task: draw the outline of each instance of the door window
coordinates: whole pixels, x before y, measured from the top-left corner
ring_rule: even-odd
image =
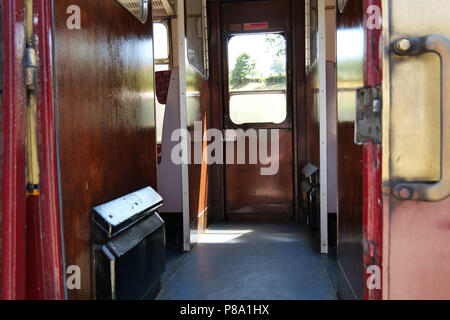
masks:
[[[262,33],[260,34],[246,34],[233,36],[228,43],[228,70],[229,92],[229,115],[232,122],[237,125],[249,123],[272,123],[279,124],[285,122],[287,115],[287,72],[286,39],[282,34]]]

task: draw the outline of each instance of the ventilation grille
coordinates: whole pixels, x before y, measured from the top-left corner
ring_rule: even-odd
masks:
[[[122,0],[121,2],[124,7],[130,11],[134,13],[140,14],[141,10],[142,1],[140,0]]]
[[[175,14],[175,8],[174,1],[172,0],[152,0],[152,8],[153,6],[154,17],[163,16],[171,16]]]
[[[164,10],[164,6],[162,2],[163,1],[158,0],[154,0],[152,1],[153,7],[154,9],[159,10]]]
[[[117,0],[121,5],[143,23],[145,23],[147,20],[149,12],[149,0]]]

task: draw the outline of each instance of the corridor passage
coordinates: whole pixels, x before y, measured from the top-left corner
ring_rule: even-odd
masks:
[[[163,284],[163,288],[157,299],[164,300],[250,300],[258,299],[265,300],[297,300],[304,299],[311,300],[336,299],[336,259],[326,255],[320,255],[316,249],[309,230],[294,222],[278,223],[248,223],[224,222],[212,224],[193,249],[170,275],[166,275],[166,280]]]

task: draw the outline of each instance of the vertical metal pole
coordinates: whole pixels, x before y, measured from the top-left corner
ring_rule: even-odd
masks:
[[[320,223],[321,245],[321,253],[328,253],[328,169],[328,150],[327,135],[328,131],[327,124],[327,85],[326,62],[326,17],[325,0],[318,0],[318,12],[319,46],[319,58],[318,62],[319,70],[319,95],[320,117]]]
[[[178,0],[177,8],[178,28],[178,47],[180,94],[180,129],[184,131],[187,135],[187,101],[186,78],[186,53],[185,30],[185,13],[184,0]],[[183,223],[183,247],[185,251],[190,251],[191,247],[190,240],[190,234],[189,189],[189,182],[188,163],[184,163],[181,165],[182,171],[182,193]],[[190,147],[190,142],[187,138],[182,141],[184,151],[188,153],[187,155],[183,155],[186,160],[190,155],[188,151]]]

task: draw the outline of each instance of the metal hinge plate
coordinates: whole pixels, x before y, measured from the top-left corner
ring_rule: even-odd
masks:
[[[355,143],[359,145],[367,143],[375,143],[380,144],[382,140],[382,90],[381,85],[377,86],[378,87],[361,88],[357,90],[356,107],[355,130]]]

